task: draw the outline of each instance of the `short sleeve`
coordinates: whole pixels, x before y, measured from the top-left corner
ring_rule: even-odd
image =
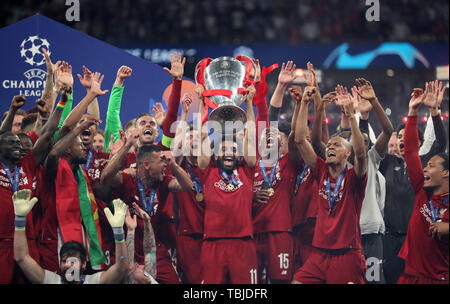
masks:
[[[318,156],[316,156],[316,164],[315,168],[312,173],[313,173],[313,178],[316,178],[319,183],[321,181],[319,180],[321,177],[323,172],[326,172],[328,167],[326,163],[323,159]]]
[[[57,274],[53,272],[46,270],[44,270],[44,282],[43,280],[42,284],[61,284],[61,277]]]
[[[212,169],[215,167],[214,160],[211,158],[209,163],[207,167],[204,169],[198,168],[199,175],[202,182],[203,184],[205,181],[205,180],[209,175]]]
[[[85,284],[100,284],[100,279],[103,272],[103,270],[92,275],[87,275],[85,278]]]
[[[378,170],[379,167],[381,162],[384,158],[380,156],[375,147],[375,144],[368,152],[368,159],[375,167]]]

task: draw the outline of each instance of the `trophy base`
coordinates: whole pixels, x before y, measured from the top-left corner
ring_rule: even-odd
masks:
[[[221,125],[223,134],[231,134],[243,130],[246,122],[246,113],[240,107],[233,105],[223,105],[213,110],[209,116],[209,120],[216,121]]]

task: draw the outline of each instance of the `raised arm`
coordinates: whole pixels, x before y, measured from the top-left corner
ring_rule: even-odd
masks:
[[[171,132],[171,125],[177,120],[178,116],[178,112],[181,94],[182,78],[184,71],[184,65],[187,59],[180,53],[174,52],[174,55],[170,54],[171,64],[171,69],[164,68],[173,78],[172,90],[169,98],[166,117],[163,123],[163,136],[162,143],[165,147],[170,148],[173,140],[175,136],[175,132]]]
[[[417,129],[418,125],[417,117],[419,108],[428,94],[430,94],[428,87],[424,93],[421,89],[414,89],[409,104],[409,109],[407,122],[405,127],[404,140],[404,157],[406,164],[410,181],[416,193],[422,188],[424,182],[424,178],[422,166],[419,154],[419,138]]]
[[[133,253],[128,253],[127,248],[125,244],[125,238],[124,231],[123,227],[127,210],[127,206],[124,202],[119,199],[115,199],[113,202],[114,210],[114,216],[109,208],[105,208],[104,212],[112,228],[114,234],[115,246],[115,251],[116,263],[107,270],[101,273],[99,284],[118,284],[126,273],[128,269],[129,265],[129,254],[135,254]]]
[[[91,75],[90,82],[91,88],[88,90],[86,95],[80,102],[71,112],[64,122],[63,128],[67,128],[71,129],[78,123],[89,105],[99,96],[105,95],[109,90],[101,90],[100,86],[103,80],[104,76],[97,72]]]
[[[46,80],[43,93],[42,98],[46,104],[50,105],[50,109],[53,109],[60,87],[55,87],[55,85],[53,81],[53,77],[59,68],[61,64],[61,61],[58,61],[54,64],[52,63],[50,58],[45,48],[42,48],[42,49],[46,63],[47,73]],[[67,84],[65,85],[69,85],[71,84]]]
[[[58,139],[62,127],[66,119],[72,111],[73,101],[73,78],[72,74],[68,72],[68,65],[64,63],[58,67],[55,71],[55,87],[54,92],[58,92],[62,86],[66,86],[71,88],[72,92],[69,97],[62,113],[62,115],[58,125],[58,129],[54,136],[54,142]],[[67,129],[63,132],[67,133],[69,128],[65,128]],[[55,100],[58,95],[54,96]]]
[[[354,106],[352,101],[349,96],[347,99],[343,99],[342,105],[344,110],[344,114],[349,122],[351,130],[352,136],[352,145],[354,156],[354,167],[355,175],[359,177],[363,177],[366,173],[367,165],[367,155],[364,142],[364,138],[359,128],[355,115],[354,110]]]
[[[381,134],[379,135],[375,144],[375,148],[380,156],[384,157],[391,135],[393,131],[393,127],[383,108],[379,102],[376,96],[372,86],[370,82],[362,78],[356,80],[358,87],[357,93],[361,98],[360,102],[358,106],[360,109],[361,115],[361,119],[365,119],[368,120],[369,111],[366,111],[364,105],[364,101],[369,102],[374,111],[378,121],[382,130]]]
[[[36,198],[30,199],[31,195],[31,191],[28,189],[23,189],[13,194],[12,198],[14,206],[15,216],[14,249],[14,259],[21,269],[27,278],[32,283],[43,283],[45,275],[44,269],[30,256],[28,246],[26,233],[25,229],[26,225],[26,218],[38,199]]]
[[[316,128],[320,128],[320,132],[318,132],[319,135],[316,142],[311,141],[313,142],[313,147],[321,158],[323,153],[324,156],[325,147],[329,139],[329,135],[328,126],[326,122],[326,109],[329,105],[331,103],[329,99],[331,98],[330,95],[323,99],[320,93],[320,89],[318,83],[313,64],[308,61],[307,66],[309,77],[305,73],[304,76],[308,87],[309,86],[315,87],[316,91],[314,95],[314,106],[316,113],[319,106],[322,102],[321,110],[322,108],[321,119],[316,122],[314,119],[313,126],[314,129],[314,123],[318,123],[317,124]],[[323,104],[322,100],[328,101]],[[320,145],[319,139],[322,143]]]
[[[268,112],[268,108],[266,99],[267,89],[267,85],[265,81],[265,74],[263,78],[260,64],[259,59],[252,59],[255,65],[255,69],[254,78],[256,91],[254,99],[254,103],[257,111],[256,120],[257,131],[258,130],[259,122],[264,122],[264,127],[269,123]],[[256,102],[257,98],[259,98],[259,102]],[[250,75],[250,79],[251,77],[253,75]],[[258,142],[258,136],[257,139]]]
[[[61,62],[59,61],[54,64],[52,63],[48,54],[44,47],[42,49],[46,63],[47,73],[46,80],[43,93],[41,98],[36,101],[36,106],[38,110],[39,114],[37,120],[34,125],[34,133],[40,136],[42,127],[47,121],[54,107],[54,104],[58,95],[59,90],[55,88],[53,81],[53,77],[55,73],[59,68]]]
[[[435,141],[433,143],[431,148],[428,152],[424,158],[427,160],[434,155],[445,151],[447,144],[448,139],[445,130],[444,125],[441,119],[439,108],[441,102],[446,88],[441,89],[442,83],[435,82],[429,82],[427,85],[429,88],[430,93],[426,96],[423,102],[428,108],[429,111],[432,118],[435,137]]]
[[[202,120],[204,113],[205,109],[204,104],[204,98],[202,94],[203,90],[204,90],[203,86],[199,84],[195,89],[197,94],[199,98],[199,114],[197,118],[197,131],[201,134],[198,139],[194,140],[199,141],[197,145],[199,154],[197,158],[198,165],[200,169],[204,170],[209,164],[211,159],[211,153],[210,140],[206,126],[203,128]]]
[[[134,260],[135,246],[134,248],[135,238],[135,230],[137,226],[137,218],[136,213],[132,216],[129,210],[127,207],[127,211],[125,219],[125,223],[127,228],[126,243],[127,250],[129,258],[128,259],[129,262],[127,276],[122,283],[127,284],[132,284],[133,280]]]
[[[171,152],[172,151],[163,151],[163,155],[171,168],[176,179],[170,181],[168,187],[170,192],[179,192],[191,190],[194,186],[194,185],[190,177],[177,163]]]
[[[291,61],[286,62],[288,63],[283,63],[278,77],[278,82],[270,101],[269,114],[269,121],[279,121],[280,111],[282,106],[283,98],[288,86],[296,79],[295,73],[296,65]]]
[[[122,167],[125,160],[127,154],[131,147],[135,145],[138,139],[138,130],[132,130],[124,145],[111,157],[106,166],[101,173],[100,180],[100,184],[108,188],[113,188],[118,187],[122,185],[122,176],[119,172]],[[124,132],[121,129],[120,131],[123,135]]]
[[[120,112],[122,99],[124,88],[124,82],[126,78],[130,77],[132,73],[132,69],[126,66],[121,66],[117,72],[116,79],[112,88],[108,104],[108,108],[106,117],[105,130],[105,134],[104,136],[105,140],[104,147],[106,152],[110,152],[109,148],[109,144],[111,140],[112,135],[114,144],[119,138],[119,130],[121,129]]]
[[[174,142],[172,149],[172,151],[176,151],[175,155],[175,159],[178,164],[181,164],[185,150],[183,150],[183,143],[190,143],[187,140],[187,135],[189,128],[187,122],[189,110],[191,105],[193,101],[193,96],[188,93],[183,95],[181,102],[182,106],[182,110],[181,114],[175,135]]]
[[[307,139],[307,119],[309,102],[312,100],[315,93],[315,88],[308,86],[304,91],[299,111],[295,128],[295,142],[299,150],[300,156],[303,160],[311,169],[315,169],[316,165],[316,154],[311,144]]]
[[[60,120],[64,109],[68,99],[71,93],[71,88],[64,86],[60,88],[61,96],[61,100],[56,107],[54,111],[50,116],[47,123],[44,126],[41,131],[41,134],[33,147],[33,149],[37,164],[41,164],[46,158],[50,150],[53,136],[58,128],[58,123]]]
[[[9,112],[3,121],[0,128],[0,131],[11,131],[14,119],[14,117],[16,114],[17,110],[21,108],[25,103],[26,100],[24,95],[16,95],[18,96],[14,96],[10,106]]]
[[[133,203],[133,206],[136,211],[138,215],[144,222],[144,235],[143,240],[144,262],[144,270],[154,278],[156,278],[157,274],[156,251],[156,244],[155,237],[153,229],[151,222],[151,217],[135,203]]]
[[[57,170],[59,165],[59,158],[62,157],[65,152],[70,146],[73,142],[74,139],[80,135],[82,131],[86,129],[95,124],[98,125],[101,123],[93,117],[88,117],[84,122],[79,125],[69,132],[56,143],[51,150],[46,159],[45,164],[47,180],[52,180],[56,179]]]
[[[336,98],[336,92],[330,92],[322,98],[316,102],[317,94],[315,94],[315,100],[314,104],[315,108],[315,116],[312,127],[311,134],[311,142],[314,150],[318,156],[325,160],[325,151],[327,142],[324,142],[324,131],[326,132],[325,137],[328,138],[328,128],[327,124],[322,121],[325,119],[325,110]],[[325,131],[323,126],[325,126],[326,131]]]
[[[90,88],[92,74],[93,74],[87,67],[83,66],[83,78],[80,74],[76,74],[79,79],[83,87],[85,87],[86,91],[89,92]],[[88,114],[99,119],[100,119],[100,111],[97,97],[88,105],[87,110],[87,114]]]
[[[288,137],[288,152],[289,158],[293,161],[298,161],[299,159],[299,155],[296,144],[295,143],[295,132],[296,124],[302,98],[302,88],[299,86],[292,86],[289,90],[290,95],[296,102],[293,115],[291,119],[291,131]]]
[[[256,153],[256,134],[255,117],[253,107],[253,103],[252,101],[256,91],[255,87],[252,85],[246,88],[247,93],[246,96],[246,105],[247,103],[246,116],[247,120],[246,125],[244,140],[244,159],[249,167],[253,168],[255,165],[257,160]]]

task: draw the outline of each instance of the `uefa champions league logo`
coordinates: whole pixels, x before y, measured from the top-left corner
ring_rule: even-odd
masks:
[[[13,77],[9,79],[5,79],[1,80],[1,86],[3,89],[12,90],[11,95],[23,95],[26,97],[38,97],[42,96],[43,91],[47,74],[45,66],[45,58],[41,49],[43,48],[47,50],[48,55],[51,55],[50,49],[50,44],[48,40],[37,35],[34,35],[24,39],[20,45],[20,57],[22,57],[26,63],[33,67],[23,72],[23,76],[27,79],[20,79]],[[44,65],[43,69],[38,67]]]
[[[50,43],[44,38],[40,37],[36,35],[35,36],[31,36],[21,42],[20,48],[21,46],[20,53],[21,57],[25,58],[25,62],[33,66],[39,66],[45,64],[45,59],[44,55],[41,50],[41,48],[45,48],[47,50],[49,57],[52,53],[49,51]]]

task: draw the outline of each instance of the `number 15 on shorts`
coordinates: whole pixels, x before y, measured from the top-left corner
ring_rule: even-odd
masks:
[[[278,256],[278,257],[280,261],[280,268],[281,270],[285,270],[289,269],[289,253],[280,253]]]

